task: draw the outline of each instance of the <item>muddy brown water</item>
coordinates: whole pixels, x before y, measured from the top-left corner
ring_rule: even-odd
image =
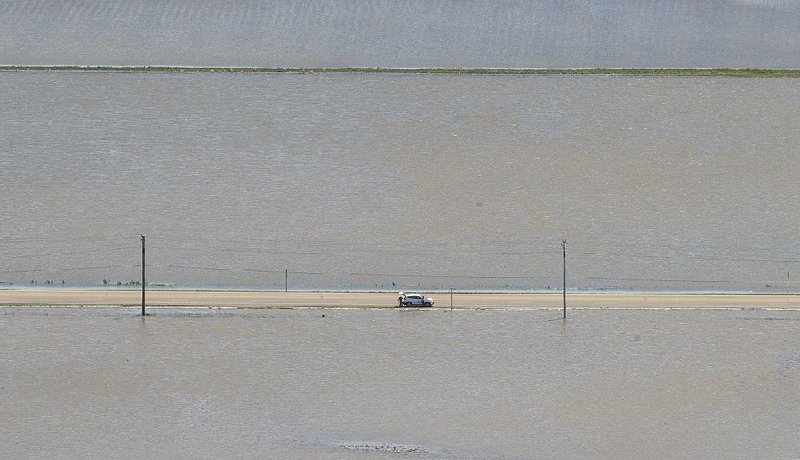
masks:
[[[565,323],[555,310],[256,310],[160,309],[144,319],[129,309],[0,308],[0,413],[0,441],[5,455],[15,458],[68,457],[159,458],[169,457],[304,458],[478,458],[795,458],[798,454],[800,360],[797,311],[643,310],[575,312]]]

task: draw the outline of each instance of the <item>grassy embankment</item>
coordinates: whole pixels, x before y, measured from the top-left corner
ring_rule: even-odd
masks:
[[[209,72],[244,73],[373,73],[396,74],[409,73],[471,75],[607,75],[651,77],[728,77],[751,78],[800,78],[800,69],[731,69],[721,68],[717,69],[687,68],[606,68],[584,69],[506,69],[484,68],[376,68],[356,67],[334,68],[279,68],[257,67],[147,66],[24,66],[5,65],[0,67],[0,72],[131,72]]]

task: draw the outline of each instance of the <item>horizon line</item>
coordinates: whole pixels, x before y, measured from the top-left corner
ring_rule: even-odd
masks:
[[[707,76],[722,77],[753,77],[796,78],[800,77],[800,69],[746,68],[632,67],[584,68],[511,68],[481,67],[472,68],[418,67],[276,67],[254,66],[196,66],[174,65],[0,65],[0,72],[127,72],[134,73],[157,72],[262,73],[386,73],[404,74],[411,73],[435,74],[492,75],[609,75],[632,76],[681,77]]]

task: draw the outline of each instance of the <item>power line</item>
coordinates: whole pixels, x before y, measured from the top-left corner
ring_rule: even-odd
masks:
[[[625,278],[603,277],[588,277],[584,279],[595,281],[628,281],[651,282],[673,282],[696,283],[733,283],[740,282],[742,281],[720,280],[701,280],[679,279],[670,279],[648,278]]]
[[[415,251],[403,250],[381,249],[353,249],[322,251],[299,251],[265,248],[217,248],[211,247],[195,248],[163,246],[159,249],[166,249],[175,251],[190,252],[224,252],[246,254],[270,254],[293,255],[332,255],[355,254],[374,254],[402,256],[419,255],[429,255],[470,254],[483,255],[516,256],[544,254],[552,253],[554,251],[485,251],[470,249],[462,249],[433,251],[419,250]]]
[[[105,269],[126,268],[130,268],[133,266],[123,265],[112,265],[110,266],[99,266],[79,267],[59,268],[37,269],[9,270],[4,270],[0,271],[0,273],[10,274],[19,273],[63,272],[68,271],[90,270]]]
[[[186,252],[220,252],[257,255],[264,254],[319,256],[354,254],[376,254],[390,256],[432,256],[461,254],[474,255],[509,256],[524,256],[547,255],[557,256],[559,252],[549,244],[527,242],[519,240],[512,243],[487,242],[483,244],[476,243],[476,247],[455,246],[448,243],[419,243],[415,245],[416,249],[397,249],[375,246],[364,248],[361,241],[315,241],[302,243],[306,245],[352,245],[357,247],[353,248],[322,250],[301,250],[281,249],[274,247],[217,247],[153,246],[158,249]],[[628,259],[681,260],[715,262],[800,263],[800,259],[789,257],[727,257],[696,255],[690,253],[673,255],[645,253],[623,253],[611,251],[573,251],[575,255],[594,257],[610,257]],[[132,247],[116,245],[108,248],[93,248],[70,251],[53,251],[37,253],[6,255],[5,259],[14,259],[97,253],[107,251],[124,251]],[[77,239],[50,238],[40,237],[22,238],[0,238],[0,245],[8,246],[67,241],[74,243]],[[96,244],[104,241],[120,243],[129,239],[115,238],[86,238],[82,240]],[[487,249],[486,245],[510,245],[533,247],[519,250],[505,249]],[[741,253],[772,250],[741,250],[736,252]],[[288,244],[302,244],[300,240],[296,241],[284,240]],[[429,246],[435,246],[435,249],[424,249]],[[272,244],[281,240],[271,239]]]
[[[15,255],[7,256],[8,259],[31,258],[47,257],[52,256],[63,255],[67,255],[86,254],[102,252],[109,252],[125,250],[131,250],[131,248],[127,246],[119,247],[98,249],[88,250],[83,250],[64,252],[57,252],[45,253],[33,254]]]
[[[553,276],[543,277],[521,276],[505,276],[471,275],[435,275],[413,274],[390,274],[368,273],[343,273],[342,276],[367,276],[378,277],[417,278],[451,279],[486,279],[509,280],[552,279],[558,278]]]
[[[193,248],[166,246],[155,247],[161,249],[184,252],[222,252],[258,255],[262,254],[285,255],[335,255],[358,254],[377,254],[391,256],[433,256],[459,254],[505,256],[529,256],[547,254],[555,256],[559,254],[557,250],[505,251],[455,250],[447,251],[407,251],[397,250],[363,249],[331,251],[297,251],[262,248]],[[574,254],[585,256],[633,259],[676,260],[691,261],[733,262],[796,263],[800,263],[800,259],[788,258],[772,258],[716,257],[689,255],[626,254],[613,252],[599,252],[575,251]],[[68,255],[92,254],[96,253],[124,251],[132,250],[130,246],[117,246],[106,248],[88,249],[69,251],[7,255],[5,259],[12,259],[35,258]]]
[[[220,271],[254,272],[259,273],[283,273],[285,270],[271,270],[263,269],[241,268],[217,267],[202,267],[196,266],[174,265],[167,265],[166,268],[174,268],[188,270]],[[159,267],[159,265],[154,265],[154,267]],[[291,272],[294,273],[300,273],[298,272]]]
[[[52,237],[12,237],[8,236],[0,237],[0,245],[22,245],[48,243],[90,243],[94,244],[101,243],[115,243],[120,244],[124,242],[128,242],[130,238],[110,237],[93,237],[82,234],[80,235],[67,235]]]
[[[356,273],[334,272],[291,271],[288,272],[291,274],[325,276],[352,276],[375,277],[412,278],[454,279],[496,279],[500,280],[509,279],[527,280],[534,279],[552,279],[555,277],[507,276],[473,275],[441,275],[396,273],[392,274],[382,273]],[[216,267],[197,267],[181,265],[168,265],[167,268],[175,268],[189,270],[201,270],[227,272],[283,273],[285,270],[268,270],[244,268]]]
[[[608,252],[607,253],[597,252],[587,252],[575,251],[576,254],[588,256],[611,257],[634,259],[656,259],[702,261],[735,262],[759,262],[782,263],[800,263],[800,259],[782,259],[760,258],[744,258],[722,257],[709,257],[692,255],[690,254],[677,256],[642,254],[628,254]]]

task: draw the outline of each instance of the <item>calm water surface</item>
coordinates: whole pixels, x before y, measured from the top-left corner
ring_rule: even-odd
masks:
[[[140,233],[148,234],[149,280],[181,286],[283,288],[288,269],[290,289],[544,289],[561,286],[561,238],[568,239],[569,286],[596,289],[718,290],[797,291],[800,268],[796,240],[800,219],[795,203],[800,199],[800,153],[795,123],[800,117],[800,81],[793,79],[666,78],[546,76],[242,74],[6,73],[0,75],[0,133],[4,144],[0,157],[2,283],[96,285],[139,279]]]
[[[272,67],[526,67],[651,67],[798,68],[800,57],[796,44],[800,39],[800,7],[795,0],[714,0],[694,1],[556,0],[487,2],[479,0],[367,0],[356,2],[345,0],[229,0],[221,3],[213,0],[74,0],[66,3],[43,0],[0,1],[0,64],[67,64],[267,66]]]
[[[565,324],[557,311],[438,311],[288,310],[266,311],[212,310],[155,310],[144,320],[134,310],[4,308],[0,310],[0,413],[0,443],[9,458],[74,457],[134,458],[197,457],[275,458],[795,458],[799,456],[800,317],[796,311],[576,311]]]

